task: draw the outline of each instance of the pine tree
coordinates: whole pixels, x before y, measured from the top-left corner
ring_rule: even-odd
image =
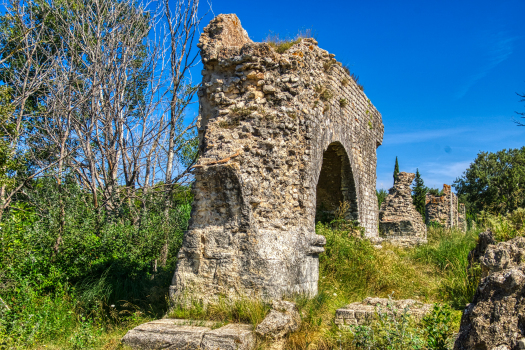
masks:
[[[394,181],[394,185],[395,183],[396,182],[398,178],[399,170],[398,159],[396,155],[396,157],[395,166],[393,175]]]
[[[420,175],[419,171],[417,169],[412,192],[413,203],[415,206],[417,211],[425,218],[425,208],[426,194],[428,189],[424,186],[424,182]]]

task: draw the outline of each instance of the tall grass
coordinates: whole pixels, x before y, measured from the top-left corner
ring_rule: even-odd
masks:
[[[56,183],[48,179],[39,179],[25,195],[30,199],[15,204],[14,209],[5,214],[0,225],[0,299],[0,348],[12,349],[57,344],[58,348],[90,348],[99,342],[108,331],[117,330],[135,321],[162,317],[168,308],[166,296],[176,261],[176,257],[189,216],[190,206],[188,202],[174,200],[169,208],[153,194],[144,207],[137,205],[141,214],[137,221],[132,220],[124,205],[114,210],[94,208],[87,193],[75,183],[66,183],[59,192]],[[169,254],[165,266],[154,265],[166,243]],[[63,215],[58,203],[65,203]],[[66,220],[59,220],[62,214]]]
[[[282,54],[292,47],[294,45],[298,43],[305,38],[314,38],[316,33],[311,29],[306,29],[298,32],[293,38],[289,36],[281,37],[279,33],[271,33],[262,41],[267,43],[277,52]]]
[[[466,304],[470,303],[475,292],[481,276],[479,266],[468,269],[468,254],[475,246],[480,230],[471,230],[465,233],[455,229],[453,230],[429,226],[428,231],[429,244],[414,249],[411,253],[412,259],[428,266],[432,266],[440,277],[439,291],[440,295],[440,299],[449,303],[455,308],[459,310],[463,309]]]
[[[317,223],[316,231],[327,238],[326,252],[320,255],[319,294],[312,299],[300,294],[287,297],[297,304],[302,320],[301,328],[287,338],[287,349],[355,349],[355,333],[340,330],[333,322],[336,309],[369,296],[418,299],[423,302],[448,304],[460,310],[470,301],[479,279],[479,269],[468,270],[467,253],[474,247],[479,230],[465,233],[437,228],[428,228],[429,245],[406,249],[384,244],[382,249],[375,248],[367,239],[361,239],[355,227],[335,221],[329,224]],[[28,277],[12,271],[0,278],[4,287],[1,296],[10,309],[0,306],[0,348],[40,348],[44,344],[49,348],[79,348],[111,349],[119,347],[119,340],[127,330],[138,324],[163,316],[167,309],[167,288],[173,267],[158,270],[153,279],[151,273],[141,277],[138,269],[132,274],[111,266],[99,275],[86,276],[72,284],[57,278],[62,284],[48,293],[35,283],[39,276]],[[231,300],[220,298],[206,307],[196,302],[189,307],[171,309],[170,317],[215,321],[219,323],[240,322],[255,325],[262,321],[271,306],[265,301],[247,299]],[[453,311],[456,328],[461,311]],[[260,350],[266,348],[270,343],[259,343]],[[417,328],[414,334],[424,334],[423,329]]]

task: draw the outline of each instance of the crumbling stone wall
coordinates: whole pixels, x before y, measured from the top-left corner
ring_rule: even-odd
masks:
[[[400,172],[397,179],[385,200],[381,205],[379,216],[379,222],[380,238],[389,240],[395,243],[405,246],[409,245],[422,244],[427,242],[427,233],[426,226],[421,215],[413,204],[411,185],[415,177],[413,173]]]
[[[381,116],[366,96],[331,54],[319,48],[315,39],[303,39],[281,55],[268,44],[252,42],[235,15],[218,15],[204,30],[199,42],[204,67],[202,85],[199,91],[200,112],[198,129],[199,135],[200,159],[195,167],[194,200],[189,228],[185,234],[170,292],[172,297],[188,296],[204,300],[217,295],[251,295],[269,298],[277,298],[288,292],[317,293],[318,273],[318,254],[324,251],[325,238],[315,234],[315,215],[318,207],[331,212],[347,201],[345,217],[358,220],[366,228],[366,237],[377,237],[378,214],[375,190],[376,178],[376,148],[382,143],[383,127]]]
[[[452,191],[450,185],[444,184],[443,187],[443,195],[439,196],[434,196],[428,193],[426,196],[426,223],[428,224],[434,220],[447,228],[457,227],[463,231],[467,231],[466,213],[464,204],[458,202],[458,198]]]

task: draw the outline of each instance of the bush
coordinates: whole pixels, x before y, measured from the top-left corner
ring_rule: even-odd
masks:
[[[394,307],[392,303],[389,303],[385,311],[378,307],[376,308],[377,318],[369,325],[363,325],[351,327],[351,331],[354,336],[353,343],[357,349],[401,350],[408,349],[423,349],[424,342],[423,339],[423,332],[418,328],[416,323],[411,318],[408,312],[408,308],[400,310]]]
[[[190,210],[190,202],[179,193],[174,196],[172,208],[167,207],[161,202],[166,196],[153,194],[145,203],[130,203],[137,208],[131,208],[125,203],[119,203],[112,209],[94,208],[88,193],[73,181],[66,182],[61,188],[51,179],[43,178],[34,182],[23,201],[14,204],[14,208],[4,215],[0,228],[0,296],[7,306],[0,305],[0,332],[6,333],[9,346],[20,344],[36,344],[60,338],[70,337],[72,347],[87,341],[86,331],[97,333],[103,327],[120,322],[124,316],[134,314],[138,308],[151,315],[161,317],[167,309],[166,296],[176,262],[176,254],[181,245],[183,232],[186,228]],[[167,242],[168,255],[165,266],[154,266]],[[134,221],[128,211],[137,209],[139,213],[138,219]]]
[[[525,235],[525,208],[519,208],[505,215],[493,215],[483,211],[478,216],[478,221],[482,227],[490,228],[494,235],[495,240],[499,242],[506,241],[516,237]]]
[[[427,342],[428,349],[443,350],[447,350],[453,336],[453,329],[452,312],[448,305],[444,305],[434,304],[432,312],[423,319],[423,324]]]

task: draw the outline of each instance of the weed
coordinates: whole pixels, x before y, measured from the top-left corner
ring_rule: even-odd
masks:
[[[332,60],[328,60],[324,62],[323,65],[324,70],[327,71],[333,66],[334,62]]]
[[[339,103],[340,107],[344,108],[345,107],[348,105],[348,100],[344,99],[346,98],[341,98],[339,101]]]
[[[237,128],[240,124],[240,120],[236,118],[232,118],[224,121],[220,121],[218,124],[219,127],[225,129],[233,129]]]
[[[444,305],[434,304],[432,312],[423,318],[423,323],[424,331],[426,335],[428,349],[443,350],[448,350],[447,344],[448,345],[453,334],[453,330],[452,311],[448,305]]]
[[[328,88],[324,88],[320,94],[320,99],[324,101],[328,101],[332,99],[333,98],[333,94]]]
[[[344,70],[352,79],[356,84],[361,91],[364,91],[364,87],[359,82],[359,76],[354,73],[351,72],[347,64],[343,64],[342,67]],[[348,79],[346,83],[343,83],[343,85],[347,85],[348,83]],[[344,79],[346,79],[345,77]]]
[[[349,83],[349,79],[345,78],[344,77],[341,81],[341,83],[343,86],[347,86]]]
[[[255,326],[262,321],[270,309],[270,305],[259,299],[245,297],[233,298],[220,297],[216,300],[205,305],[196,300],[191,300],[178,303],[169,311],[169,317],[185,319],[201,320],[216,321],[226,323],[249,323]]]
[[[323,113],[327,113],[330,109],[330,105],[327,103],[326,102],[323,109]]]
[[[368,126],[371,131],[373,129],[373,125],[371,121],[368,121]]]
[[[230,109],[230,110],[233,115],[244,117],[251,115],[252,111],[250,108],[240,107],[234,107]],[[256,109],[258,108],[257,106]]]
[[[282,39],[278,33],[271,33],[262,41],[269,44],[276,52],[281,54],[285,52],[289,49],[294,45],[300,42],[305,38],[313,38],[315,34],[312,29],[307,29],[300,31],[296,34],[294,38],[286,37]]]
[[[290,118],[295,119],[296,119],[297,115],[298,114],[294,111],[287,111],[286,113]]]

